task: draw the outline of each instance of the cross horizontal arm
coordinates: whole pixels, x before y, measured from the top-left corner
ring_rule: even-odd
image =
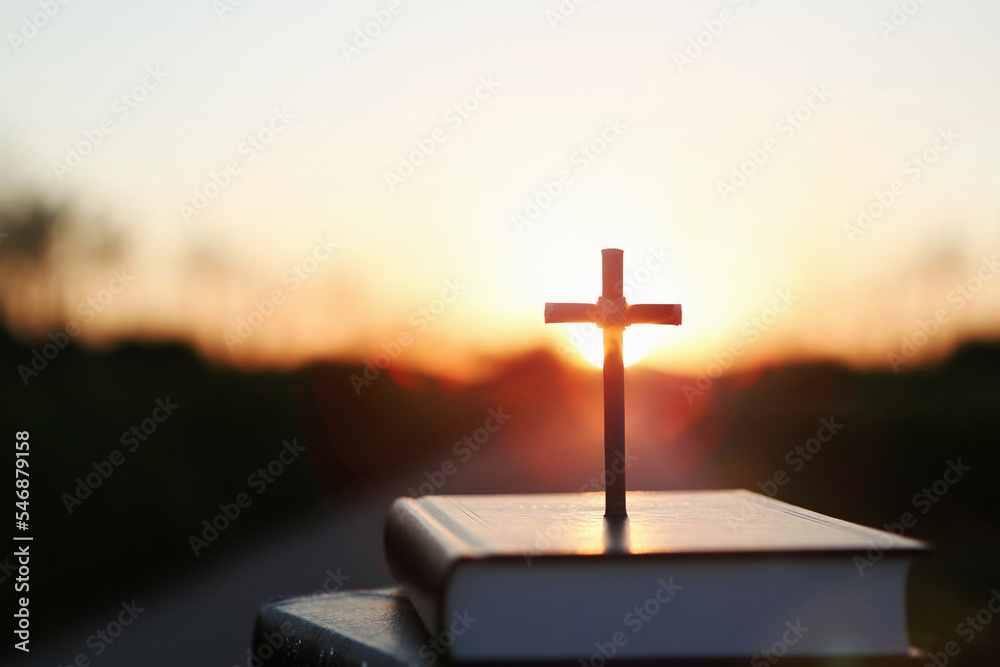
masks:
[[[637,304],[626,306],[625,317],[629,324],[657,324],[678,325],[682,324],[682,309],[680,304]],[[593,303],[546,303],[544,317],[545,323],[562,323],[597,322],[601,315],[600,309]]]
[[[626,306],[625,315],[630,324],[653,324],[680,325],[682,321],[682,309],[680,304],[636,304]]]
[[[561,323],[594,322],[599,311],[594,303],[545,303],[544,318],[545,323]]]

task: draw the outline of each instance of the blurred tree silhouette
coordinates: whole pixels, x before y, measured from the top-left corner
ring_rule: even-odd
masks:
[[[66,293],[71,283],[80,279],[90,268],[107,265],[120,257],[124,251],[124,235],[104,218],[85,218],[66,203],[53,203],[40,196],[32,195],[0,202],[0,305],[12,327],[34,323],[62,323],[66,318]]]
[[[41,308],[58,309],[58,298],[43,305],[40,295],[47,292],[51,294],[57,291],[60,278],[51,268],[54,263],[51,259],[56,241],[65,225],[65,216],[61,208],[49,205],[41,199],[34,198],[0,204],[0,264],[0,286],[3,309],[11,323],[15,324],[29,314],[42,315]],[[58,312],[50,311],[50,315],[58,316]]]
[[[17,262],[36,267],[43,265],[48,257],[57,232],[64,223],[61,210],[50,206],[39,200],[32,200],[23,202],[5,204],[0,209],[0,231],[3,235],[0,245],[0,265]]]

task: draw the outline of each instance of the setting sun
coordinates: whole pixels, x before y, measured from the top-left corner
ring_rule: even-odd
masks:
[[[569,337],[568,344],[577,348],[581,357],[598,368],[603,366],[603,335],[596,325],[584,325]],[[661,342],[662,337],[655,336],[651,333],[645,333],[641,327],[628,327],[625,332],[623,350],[623,361],[625,366],[629,366],[640,361],[648,352]],[[575,346],[577,341],[581,341],[579,347]]]

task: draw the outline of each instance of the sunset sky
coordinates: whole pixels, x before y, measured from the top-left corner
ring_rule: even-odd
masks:
[[[599,345],[600,334],[587,328],[542,324],[545,301],[594,301],[600,291],[600,249],[623,248],[629,302],[683,303],[682,327],[641,326],[626,332],[626,348],[654,367],[697,374],[716,364],[822,357],[863,365],[910,367],[909,356],[935,358],[963,339],[994,335],[1000,328],[1000,267],[1000,122],[1000,5],[982,0],[948,2],[615,1],[356,2],[352,3],[184,0],[157,4],[90,0],[68,3],[7,0],[0,11],[5,44],[0,49],[0,195],[5,201],[36,195],[71,205],[81,219],[105,223],[125,236],[124,255],[103,266],[77,260],[73,243],[59,257],[62,310],[7,305],[14,326],[41,335],[78,323],[80,340],[96,342],[132,336],[183,339],[222,363],[287,365],[318,357],[362,360],[400,344],[399,364],[450,371],[479,356],[498,356],[540,345],[564,351]],[[88,318],[87,302],[109,289],[115,271],[134,278]]]

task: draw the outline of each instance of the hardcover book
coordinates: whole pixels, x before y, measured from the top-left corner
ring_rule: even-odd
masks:
[[[759,657],[763,666],[770,658],[786,656],[907,656],[909,652],[905,608],[906,577],[912,556],[927,550],[922,542],[821,515],[747,491],[629,492],[629,518],[617,522],[604,519],[604,494],[433,496],[397,499],[388,516],[385,535],[388,563],[432,637],[448,634],[456,619],[476,620],[449,643],[452,658],[465,662],[607,658]],[[869,551],[877,548],[882,557],[870,568]]]

